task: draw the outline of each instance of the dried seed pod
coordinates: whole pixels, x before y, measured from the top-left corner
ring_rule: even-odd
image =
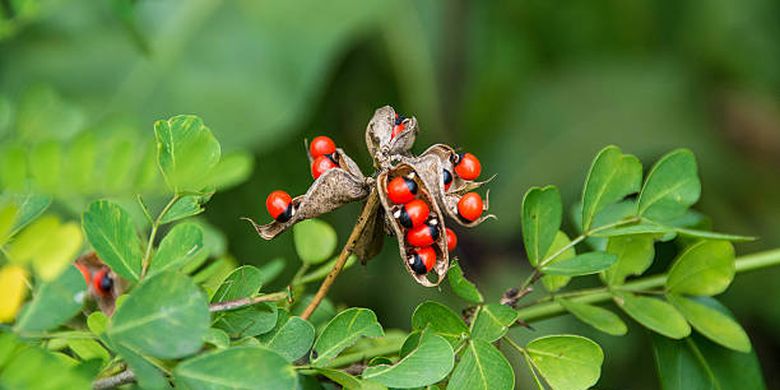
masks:
[[[380,202],[375,202],[374,209],[370,214],[371,218],[367,223],[354,245],[352,252],[360,259],[362,264],[366,264],[368,260],[374,257],[380,253],[383,246],[385,234],[385,215],[382,207],[380,207]]]
[[[453,177],[451,186],[444,192],[462,194],[472,191],[493,180],[495,175],[483,181],[472,181],[464,179],[455,174],[455,162],[459,157],[457,151],[448,145],[442,144],[435,144],[422,153],[418,158],[422,159],[428,156],[436,156],[440,162],[442,171],[445,170],[449,171]],[[440,172],[440,177],[443,175]]]
[[[419,283],[427,287],[437,286],[444,278],[449,266],[449,257],[447,246],[444,221],[442,212],[436,199],[427,185],[422,179],[420,173],[416,171],[415,167],[406,163],[402,163],[391,169],[380,173],[376,181],[378,195],[386,216],[386,220],[398,242],[401,258],[408,273]],[[387,194],[387,182],[392,178],[398,176],[408,177],[415,181],[418,186],[417,198],[425,202],[429,205],[431,217],[437,220],[440,231],[432,247],[436,253],[436,263],[429,274],[418,274],[411,266],[407,260],[410,256],[414,248],[405,241],[406,230],[392,216],[394,211],[398,206],[389,201]],[[435,280],[430,279],[430,274],[435,274]]]
[[[341,168],[335,168],[325,172],[317,179],[313,183],[307,192],[303,195],[293,198],[292,202],[293,208],[293,216],[285,222],[274,221],[268,224],[261,225],[248,218],[242,218],[252,223],[258,234],[266,240],[270,240],[296,223],[302,220],[316,217],[334,210],[346,204],[363,199],[369,195],[370,186],[365,179],[352,174]]]
[[[419,130],[416,118],[412,117],[403,119],[403,124],[404,130],[393,137],[393,130],[396,125],[396,112],[391,106],[386,106],[376,110],[366,129],[365,137],[368,150],[374,160],[375,166],[379,168],[385,167],[389,164],[392,157],[397,156],[407,156],[416,139],[416,135]]]
[[[458,204],[463,195],[450,193],[445,195],[444,204],[444,208],[451,219],[455,221],[462,226],[469,227],[469,228],[477,226],[488,219],[496,219],[495,215],[491,214],[483,214],[478,218],[472,221],[465,220],[460,217],[458,211]],[[483,211],[487,211],[489,208],[489,190],[486,194],[483,204]]]

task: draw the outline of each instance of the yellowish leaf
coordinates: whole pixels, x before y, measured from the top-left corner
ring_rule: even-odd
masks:
[[[8,265],[0,270],[0,323],[13,321],[26,295],[27,289],[25,282],[27,278],[27,272],[23,267],[16,265]]]

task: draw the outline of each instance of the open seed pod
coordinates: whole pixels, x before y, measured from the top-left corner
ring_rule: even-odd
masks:
[[[293,215],[287,222],[274,221],[265,225],[261,225],[249,218],[241,218],[250,222],[261,237],[267,240],[272,239],[292,226],[299,221],[316,217],[334,210],[346,204],[363,199],[369,195],[370,187],[362,176],[357,176],[341,168],[334,168],[327,171],[314,181],[310,188],[305,194],[292,199]]]
[[[366,129],[365,137],[367,147],[374,161],[376,167],[382,167],[388,162],[391,156],[398,155],[408,155],[416,139],[416,135],[419,130],[416,118],[412,117],[403,119],[402,123],[405,129],[393,138],[393,130],[396,125],[396,112],[391,106],[385,106],[376,110]]]
[[[380,173],[376,182],[379,198],[386,216],[386,220],[397,240],[402,261],[408,273],[419,283],[424,286],[431,287],[436,286],[444,280],[449,266],[449,257],[446,240],[446,229],[442,212],[435,198],[419,174],[411,164],[402,163],[392,169]],[[408,260],[413,248],[406,243],[406,231],[393,216],[395,210],[401,207],[390,202],[387,195],[387,184],[390,179],[401,176],[414,180],[417,185],[417,198],[425,201],[430,210],[430,218],[437,219],[438,236],[432,246],[436,254],[436,263],[428,274],[418,274],[411,267]],[[431,280],[432,276],[436,278]]]
[[[418,158],[422,159],[429,156],[434,156],[439,159],[442,170],[446,169],[453,176],[453,181],[446,193],[451,194],[463,194],[472,191],[493,180],[495,175],[484,181],[476,181],[464,180],[457,175],[454,170],[454,166],[459,157],[457,152],[451,146],[444,144],[435,144],[422,153]],[[442,172],[440,169],[439,176],[442,177]]]
[[[458,213],[458,203],[463,196],[462,194],[449,193],[445,195],[443,207],[449,217],[460,225],[469,228],[478,226],[487,219],[494,219],[497,217],[492,214],[484,214],[489,208],[489,191],[487,191],[483,203],[483,214],[480,217],[473,221],[467,221],[461,218]]]

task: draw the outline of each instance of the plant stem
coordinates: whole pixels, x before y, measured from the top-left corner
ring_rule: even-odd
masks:
[[[269,302],[278,301],[289,297],[289,293],[286,291],[282,291],[273,293],[254,297],[248,297],[235,300],[216,303],[209,305],[209,312],[218,312],[232,310],[253,305],[262,302]]]
[[[342,367],[374,357],[390,354],[397,354],[399,351],[402,345],[401,343],[390,343],[390,344],[378,346],[361,351],[343,355],[333,360],[328,366],[331,368]]]
[[[342,249],[337,260],[329,273],[321,284],[319,289],[309,304],[301,314],[301,318],[308,319],[324,298],[349,257],[358,239],[373,215],[378,201],[378,196],[373,189],[368,197],[359,217],[346,243]]]
[[[122,385],[129,384],[135,382],[135,376],[133,372],[128,369],[119,373],[115,375],[103,378],[96,380],[93,384],[93,390],[103,390],[112,389],[118,387]]]
[[[780,248],[738,257],[735,262],[737,273],[751,271],[780,265]],[[566,312],[560,304],[554,301],[549,301],[518,309],[519,318],[526,322],[534,322],[550,318]],[[593,304],[610,300],[612,296],[607,287],[583,290],[570,300],[580,303]],[[667,278],[667,274],[662,274],[639,279],[625,284],[621,288],[632,290],[648,290],[664,286]]]
[[[79,331],[62,331],[60,332],[38,332],[20,333],[19,335],[25,338],[48,339],[52,339],[56,338],[61,339],[97,339],[98,337],[91,332]]]
[[[170,209],[180,197],[180,194],[176,193],[161,211],[157,218],[152,224],[147,246],[142,262],[142,270],[141,274],[140,279],[144,278],[148,269],[150,263],[152,250],[155,238],[163,217],[165,216]]]

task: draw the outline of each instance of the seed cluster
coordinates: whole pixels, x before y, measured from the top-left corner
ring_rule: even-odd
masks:
[[[381,251],[384,233],[396,236],[405,268],[418,283],[427,286],[436,286],[442,281],[449,267],[449,254],[456,248],[458,239],[453,230],[445,226],[445,216],[463,227],[473,227],[494,216],[483,213],[489,208],[487,198],[474,191],[489,181],[477,181],[481,173],[481,162],[472,153],[460,153],[446,144],[435,144],[416,157],[410,152],[419,130],[416,118],[398,115],[392,107],[386,106],[377,110],[366,128],[366,143],[377,170],[372,176],[364,175],[354,161],[327,136],[318,136],[305,146],[314,182],[305,194],[293,198],[284,191],[274,191],[266,198],[266,207],[274,222],[262,225],[248,219],[263,239],[272,239],[299,221],[321,215],[351,202],[364,200],[373,195],[378,201],[366,203],[372,207],[362,232],[349,250],[365,262]]]

